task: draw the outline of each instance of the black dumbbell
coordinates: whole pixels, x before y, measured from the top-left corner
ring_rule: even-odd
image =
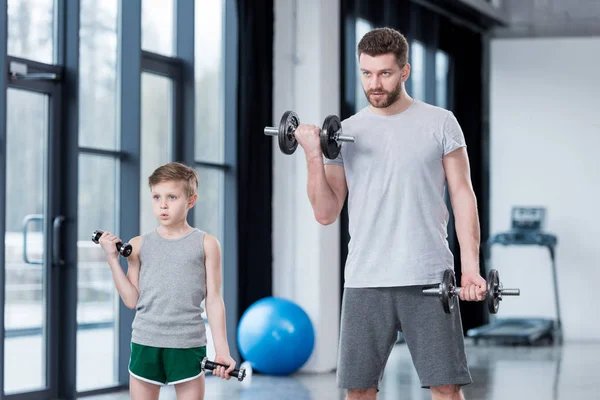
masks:
[[[459,295],[462,288],[456,286],[456,280],[454,271],[447,268],[444,272],[442,282],[436,287],[422,290],[423,294],[430,296],[439,296],[445,312],[450,313],[454,309],[455,303],[454,298]],[[489,312],[493,314],[497,313],[499,308],[499,304],[503,296],[520,296],[520,289],[504,289],[502,284],[499,280],[499,274],[497,270],[491,269],[488,275],[486,297]]]
[[[341,142],[355,142],[354,137],[343,135],[340,118],[334,115],[329,115],[324,121],[320,134],[321,148],[324,156],[329,159],[335,159],[338,155],[341,149]],[[286,111],[283,115],[280,121],[279,127],[264,127],[264,134],[270,136],[277,136],[280,149],[283,153],[289,155],[294,153],[298,145],[294,133],[300,123],[298,115],[292,111]]]
[[[128,243],[125,243],[119,242],[115,244],[118,251],[123,257],[127,257],[131,254],[132,250],[132,246]],[[97,230],[93,232],[92,237],[92,241],[97,244],[99,244],[99,240],[102,235],[105,231]]]
[[[218,366],[223,366],[226,370],[229,366],[211,361],[206,357],[204,357],[201,363],[201,370],[214,370]],[[235,378],[239,381],[243,381],[246,377],[247,373],[251,373],[251,371],[246,372],[248,367],[244,367],[232,370],[229,375]]]

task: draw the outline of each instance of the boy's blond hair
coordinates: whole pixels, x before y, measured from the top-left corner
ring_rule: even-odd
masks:
[[[186,194],[189,197],[193,196],[197,191],[199,180],[197,172],[192,168],[184,164],[177,162],[171,162],[158,168],[152,173],[148,179],[149,188],[159,183],[167,181],[183,181]]]

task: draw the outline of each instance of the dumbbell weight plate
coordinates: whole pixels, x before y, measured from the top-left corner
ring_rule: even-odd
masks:
[[[495,314],[498,312],[500,300],[498,296],[499,292],[499,274],[497,270],[493,269],[488,273],[487,286],[487,293],[488,309],[491,314]]]
[[[451,288],[456,288],[456,282],[454,272],[450,269],[445,269],[442,282],[442,287],[440,299],[442,303],[445,313],[450,313],[454,309],[455,303],[455,298],[450,294]]]
[[[295,129],[298,127],[300,123],[298,115],[292,111],[286,111],[281,118],[279,128],[278,141],[280,149],[284,154],[289,155],[294,153],[298,145],[298,143],[295,138],[294,133]]]
[[[341,122],[338,116],[334,115],[329,115],[324,121],[320,135],[321,142],[321,146],[324,156],[329,159],[334,159],[338,156],[341,149],[341,145],[337,141],[333,139],[335,133],[341,129]]]

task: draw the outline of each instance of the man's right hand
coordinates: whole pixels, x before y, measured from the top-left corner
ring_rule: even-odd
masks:
[[[122,240],[115,235],[109,232],[104,232],[98,241],[104,251],[106,255],[109,260],[113,258],[118,259],[118,252],[116,244]]]
[[[295,138],[298,143],[303,147],[307,159],[310,159],[318,157],[322,157],[322,153],[320,141],[320,134],[321,128],[317,126],[313,125],[305,124],[300,124],[296,129],[294,133]]]

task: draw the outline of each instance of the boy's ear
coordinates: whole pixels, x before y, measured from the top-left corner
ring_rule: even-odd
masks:
[[[195,204],[197,200],[198,196],[199,195],[195,194],[191,196],[190,196],[188,200],[188,208],[192,208]]]

